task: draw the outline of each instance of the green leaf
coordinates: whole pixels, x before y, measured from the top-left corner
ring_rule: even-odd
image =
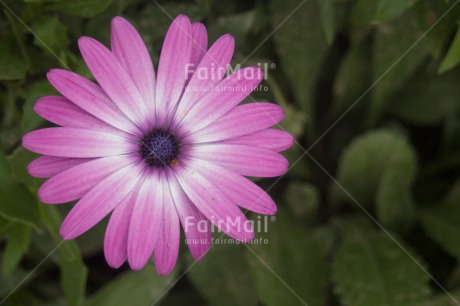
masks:
[[[58,54],[62,51],[66,50],[69,44],[67,32],[67,27],[61,23],[56,15],[52,16],[43,15],[33,21],[31,28],[35,34],[34,44],[41,48],[46,52]]]
[[[22,295],[21,289],[27,286],[30,282],[34,280],[34,274],[30,275],[30,271],[25,270],[18,268],[15,272],[9,275],[5,275],[0,271],[1,278],[0,276],[0,296],[3,298],[9,294],[16,289],[18,289],[17,291],[18,295]],[[21,288],[16,288],[19,283],[21,283]],[[18,303],[12,305],[23,305],[25,304]],[[5,305],[10,305],[9,303]]]
[[[257,296],[252,293],[256,290],[252,282],[248,264],[244,259],[244,253],[241,244],[225,244],[223,243],[214,245],[204,258],[194,264],[188,275],[192,282],[211,305],[257,305]],[[188,267],[194,262],[189,256]],[[226,237],[226,241],[234,241]]]
[[[413,6],[418,0],[403,0],[405,1],[397,0],[379,0],[378,2],[377,11],[374,19],[380,21],[386,21],[397,17]]]
[[[60,284],[66,298],[67,304],[73,306],[79,306],[83,305],[85,293],[87,274],[87,269],[83,262],[80,251],[76,242],[77,241],[67,241],[63,242],[59,234],[59,229],[62,222],[62,218],[56,208],[56,207],[49,205],[41,205],[40,210],[42,221],[43,221],[58,247],[58,253],[60,272]]]
[[[307,179],[311,179],[312,173],[310,166],[304,157],[304,152],[299,146],[295,145],[290,149],[282,153],[288,160],[291,167],[289,171],[288,170],[288,175],[298,178]]]
[[[170,16],[176,16],[180,14],[186,14],[191,20],[198,21],[202,20],[204,16],[204,13],[200,7],[196,5],[184,2],[168,2],[161,4],[162,8],[169,14],[165,14],[165,13],[155,5],[147,5],[139,14],[133,15],[130,19],[138,30],[142,37],[152,56],[153,61],[156,62],[158,59],[156,55],[160,53],[160,47],[162,44],[167,31],[171,23],[171,19]],[[100,26],[97,22],[95,26]],[[208,30],[212,30],[209,27]],[[224,33],[220,33],[221,36]]]
[[[460,289],[457,289],[449,292],[449,295],[445,294],[442,294],[438,295],[429,301],[428,306],[457,306],[459,305],[460,297]]]
[[[306,183],[298,181],[292,181],[289,185],[287,190],[285,194],[285,202],[294,214],[299,217],[306,217],[310,220],[314,219],[319,202],[319,194],[317,188],[313,185]]]
[[[0,36],[0,80],[13,80],[22,79],[25,75],[29,67],[29,62],[23,45],[22,36],[17,27],[16,21],[14,19],[10,14],[4,11],[4,13],[8,20],[11,28],[7,30],[8,35]]]
[[[415,217],[415,206],[410,189],[411,188],[410,184],[399,169],[391,169],[384,174],[377,192],[376,201],[376,212],[379,220],[385,228],[398,232],[407,232],[412,225]]]
[[[356,138],[344,151],[339,161],[338,179],[345,189],[361,204],[367,206],[371,205],[374,201],[379,187],[386,172],[392,169],[398,170],[401,176],[401,181],[408,185],[413,180],[417,166],[415,154],[412,148],[405,138],[389,130],[382,129],[380,130],[372,130],[363,135]]]
[[[335,252],[335,247],[337,239],[337,235],[330,223],[316,228],[314,230],[314,235],[316,240],[321,242],[319,245],[321,250],[323,254],[323,256],[328,256],[334,252]]]
[[[318,30],[318,24],[321,24],[321,14],[316,1],[276,0],[271,0],[270,5],[272,29],[276,29],[273,35],[275,46],[280,62],[279,68],[283,70],[294,91],[295,97],[308,116],[311,116],[312,110],[313,93],[322,62],[327,52],[327,43],[324,34]],[[311,118],[307,118],[307,123],[311,124]]]
[[[35,101],[44,96],[51,95],[56,95],[57,92],[48,81],[40,81],[33,84],[27,89],[27,93],[25,97],[25,103],[23,107],[23,115],[21,121],[21,126],[24,133],[26,133],[37,128],[45,122],[46,122],[43,118],[36,114],[33,108]]]
[[[460,258],[460,246],[458,243],[458,238],[460,234],[460,208],[458,204],[460,200],[460,180],[457,180],[453,185],[444,198],[439,203],[434,206],[424,208],[420,210],[418,216],[422,226],[426,233],[435,241],[445,249],[448,253],[457,258]]]
[[[320,8],[321,14],[322,27],[327,41],[328,45],[331,45],[333,41],[335,28],[335,10],[333,2],[333,0],[317,0]]]
[[[445,197],[442,200],[442,205],[454,207],[454,206],[458,205],[458,204],[460,200],[460,180],[457,180],[452,186],[449,190]]]
[[[89,299],[88,306],[114,306],[137,305],[151,305],[161,299],[175,280],[177,275],[177,269],[167,276],[159,276],[156,272],[153,264],[149,263],[140,271],[131,271],[125,272],[110,282],[97,292]]]
[[[361,230],[367,231],[372,229],[374,225],[371,219],[370,220],[367,216],[360,213],[354,213],[349,215],[343,216],[338,216],[332,219],[331,223],[335,230],[339,233],[346,236],[346,235],[351,234],[359,228]]]
[[[40,221],[37,206],[37,201],[33,195],[28,191],[26,187],[14,179],[11,174],[11,169],[5,155],[0,151],[0,215],[4,218],[11,221],[25,224],[34,227],[38,230]]]
[[[280,129],[284,130],[288,132],[295,138],[300,136],[303,134],[304,126],[306,122],[306,118],[307,116],[305,112],[300,111],[291,105],[287,104],[284,106],[282,106],[284,110],[286,115],[282,122],[279,123]]]
[[[60,283],[65,295],[66,300],[68,305],[75,306],[79,306],[83,305],[85,297],[85,293],[88,270],[83,262],[81,253],[76,242],[74,241],[65,241],[59,249],[58,252],[60,271],[60,276],[61,278]]]
[[[216,22],[213,26],[208,28],[208,33],[210,41],[214,41],[224,33],[231,33],[234,37],[236,42],[243,43],[250,33],[254,30],[256,18],[256,14],[255,10],[251,10],[240,14],[236,14],[225,16],[221,16]],[[254,50],[250,50],[247,52],[251,52]]]
[[[426,46],[423,40],[418,41],[422,35],[412,10],[409,10],[403,15],[389,23],[378,26],[375,35],[373,75],[373,82],[375,82],[375,86],[372,91],[372,98],[369,107],[366,122],[366,126],[374,126],[383,114],[387,106],[393,97],[407,82],[417,71],[425,61],[428,54]],[[418,44],[414,45],[417,40]]]
[[[456,89],[460,73],[456,70],[443,75],[434,77],[430,74],[424,73],[416,77],[410,82],[399,92],[388,106],[388,111],[393,115],[399,118],[414,124],[423,125],[435,125],[446,119],[456,113],[460,108],[458,101],[458,92]]]
[[[29,52],[28,55],[30,59],[30,63],[29,73],[35,76],[39,76],[41,80],[45,79],[44,75],[51,69],[57,68],[58,65],[67,69],[71,69],[62,63],[70,62],[69,58],[72,53],[62,53],[58,55],[61,60],[44,52],[40,52],[37,48],[28,48]]]
[[[173,294],[166,295],[164,299],[162,299],[160,303],[156,303],[161,306],[167,306],[188,305],[208,305],[204,299],[194,287],[195,286],[185,286],[183,287],[179,286],[175,286]]]
[[[46,7],[47,10],[58,11],[62,13],[84,17],[91,17],[95,16],[103,11],[110,5],[113,0],[67,0],[52,4]]]
[[[369,88],[371,86],[372,74],[372,70],[368,68],[372,66],[372,61],[373,53],[371,41],[368,35],[357,35],[352,41],[349,51],[345,55],[339,68],[334,87],[334,93],[337,101],[333,106],[334,113],[338,116],[340,115],[359,100],[359,103],[353,107],[358,108],[368,104],[369,102],[369,95],[362,96]]]
[[[272,94],[273,94],[275,101],[284,109],[285,113],[285,118],[279,124],[280,129],[284,130],[290,133],[294,138],[298,138],[303,134],[305,125],[309,123],[306,122],[307,118],[306,112],[302,111],[288,102],[282,90],[277,82],[274,77],[267,78],[267,83]]]
[[[375,1],[363,0],[358,0],[354,3],[350,17],[350,22],[353,26],[358,27],[368,26],[372,21],[374,17],[377,10],[378,5],[378,1],[374,0]]]
[[[0,235],[7,231],[8,229],[12,224],[11,222],[4,218],[0,217]]]
[[[43,183],[43,179],[34,178],[28,173],[27,169],[27,165],[33,160],[39,156],[39,155],[24,148],[25,147],[19,146],[9,157],[8,155],[8,160],[11,166],[12,170],[11,174],[13,178],[21,182],[27,186],[32,192],[36,192],[39,188],[42,183]]]
[[[458,27],[456,35],[452,43],[451,44],[447,53],[440,65],[438,72],[443,73],[451,69],[460,63],[460,22]]]
[[[18,46],[15,38],[11,37],[5,37],[0,39],[0,80],[11,80],[22,79],[27,71],[29,66],[27,61],[21,53]]]
[[[15,271],[20,261],[24,255],[28,248],[30,241],[31,228],[27,225],[21,224],[19,223],[14,225],[9,234],[7,242],[2,258],[2,269],[5,275],[8,275]]]
[[[328,270],[327,261],[319,242],[315,239],[315,235],[301,224],[281,211],[277,215],[276,221],[268,224],[268,232],[260,233],[260,237],[256,237],[259,243],[247,244],[249,248],[245,254],[249,262],[260,301],[266,306],[291,305],[301,305],[299,298],[310,306],[316,306],[323,305],[328,281]]]
[[[56,0],[21,0],[25,3],[28,3],[39,4],[47,2],[56,2]]]
[[[383,233],[376,233],[368,230],[363,232],[358,226],[353,233],[346,236],[338,251],[334,262],[333,275],[335,282],[335,290],[339,295],[344,305],[365,306],[414,306],[425,305],[429,293],[428,276],[390,237]],[[419,258],[415,256],[416,260],[420,262]],[[407,246],[402,245],[407,251]]]
[[[83,257],[97,256],[103,248],[104,238],[108,223],[108,219],[104,219],[97,223],[91,230],[91,234],[78,237],[77,242],[81,253]]]
[[[91,33],[91,37],[97,40],[106,45],[110,45],[110,32],[109,27],[100,25],[110,25],[113,18],[115,16],[124,14],[125,9],[132,5],[132,2],[121,1],[117,0],[112,2],[104,11],[98,14],[97,18],[90,18],[85,25],[86,26],[82,29],[83,33]],[[80,56],[73,53],[69,53],[71,57],[75,57],[69,59],[69,61],[75,63],[75,58],[82,63],[78,65],[86,68],[86,64]],[[139,24],[142,19],[139,15],[141,12],[139,12],[136,17],[129,20],[133,25],[137,29],[139,29]],[[142,8],[142,13],[146,10]],[[155,4],[153,7],[158,8]],[[85,70],[89,72],[89,68]],[[77,69],[79,68],[77,65]],[[162,12],[161,10],[158,11]]]
[[[419,212],[419,218],[424,229],[429,236],[438,243],[450,254],[460,260],[460,245],[458,242],[458,237],[460,237],[460,208],[457,200],[454,206],[445,203],[434,207],[425,208]]]
[[[446,40],[450,39],[452,31],[456,28],[458,20],[458,16],[460,16],[460,5],[453,1],[423,0],[425,1],[418,1],[414,7],[420,28],[426,35],[424,38],[432,56],[433,55],[437,60],[445,48]]]

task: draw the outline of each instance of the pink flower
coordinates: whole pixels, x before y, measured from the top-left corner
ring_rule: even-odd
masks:
[[[244,241],[252,241],[254,234],[249,222],[238,206],[261,214],[275,214],[276,207],[272,199],[259,187],[243,176],[273,177],[285,174],[289,163],[279,152],[292,146],[294,138],[286,132],[270,128],[284,118],[284,111],[273,103],[253,103],[237,106],[262,80],[262,71],[255,67],[244,68],[225,77],[226,69],[233,55],[234,39],[229,35],[221,36],[207,51],[207,31],[201,23],[191,23],[183,14],[174,20],[168,31],[162,49],[156,77],[150,56],[139,34],[124,18],[116,17],[112,20],[111,35],[111,51],[94,39],[85,36],[78,41],[82,55],[98,84],[69,71],[54,68],[47,75],[50,82],[63,96],[48,96],[37,100],[34,109],[40,116],[60,126],[33,131],[23,137],[23,146],[30,150],[45,155],[33,161],[27,169],[33,177],[48,178],[37,194],[43,203],[55,204],[79,200],[62,223],[61,234],[64,239],[72,239],[81,235],[111,213],[104,241],[104,251],[107,262],[111,267],[118,268],[127,260],[133,270],[141,269],[153,254],[158,274],[169,274],[177,262],[181,223],[192,255],[197,261],[208,251],[211,240],[210,221],[232,238]],[[196,65],[196,73],[189,72],[191,64]],[[199,74],[199,70],[208,72]]]

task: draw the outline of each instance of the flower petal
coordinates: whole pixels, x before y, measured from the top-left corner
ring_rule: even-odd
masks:
[[[178,180],[184,191],[197,208],[218,228],[231,237],[238,240],[245,241],[251,241],[254,237],[254,233],[251,225],[245,216],[235,204],[228,195],[227,195],[199,173],[199,168],[191,162],[189,162],[186,169],[181,166],[175,167],[175,172]]]
[[[112,211],[133,189],[140,177],[144,167],[143,164],[134,164],[126,167],[114,173],[99,183],[84,196],[72,209],[66,217],[61,227],[60,233],[64,240],[69,240],[75,238],[87,231],[95,225]]]
[[[161,222],[160,231],[158,234],[158,240],[155,249],[155,257],[154,255],[156,269],[159,275],[167,275],[172,271],[177,261],[179,249],[180,237],[180,222],[167,181],[166,175],[162,173],[161,177],[163,189],[163,222]]]
[[[185,89],[184,94],[177,108],[175,122],[179,123],[196,103],[201,98],[208,92],[213,89],[214,85],[220,82],[224,76],[226,72],[234,51],[234,38],[230,35],[226,34],[219,38],[206,53],[198,66],[191,67],[191,70],[197,72],[194,73]]]
[[[64,97],[60,96],[48,96],[41,98],[35,103],[34,108],[35,112],[47,120],[58,125],[65,127],[70,127],[96,130],[113,134],[114,134],[128,138],[132,135],[122,131],[108,124],[88,113]]]
[[[30,175],[39,178],[48,178],[53,176],[63,171],[73,167],[92,160],[93,159],[77,158],[70,158],[50,156],[45,155],[37,158],[30,163],[27,167],[27,169]]]
[[[126,116],[136,123],[145,131],[150,130],[147,113],[142,97],[130,76],[119,62],[112,52],[99,42],[89,37],[81,37],[78,42],[80,50],[85,61],[90,70],[104,91]]]
[[[208,37],[206,28],[203,23],[198,22],[194,22],[191,26],[192,36],[192,45],[190,62],[194,65],[194,68],[196,68],[202,59],[205,54],[207,50],[208,44]]]
[[[116,106],[98,85],[83,77],[72,72],[60,69],[51,69],[47,75],[48,79],[55,88],[68,99],[90,114],[115,127],[125,131],[133,133],[137,135],[142,135],[142,133],[136,125],[124,115],[122,111]]]
[[[138,162],[140,158],[131,156],[111,156],[97,159],[75,166],[57,174],[45,182],[38,191],[38,196],[41,202],[49,204],[56,204],[68,202],[78,199],[85,195],[87,192],[101,181],[120,169]]]
[[[190,20],[184,15],[179,15],[172,23],[166,35],[161,52],[158,68],[158,72],[156,88],[156,110],[158,125],[162,126],[171,110],[175,106],[183,92],[185,83],[188,76],[186,68],[190,62],[192,39]]]
[[[134,188],[132,192],[122,200],[120,204],[114,209],[109,220],[104,239],[104,252],[105,258],[110,267],[114,268],[118,268],[123,264],[127,257],[127,243],[130,221],[133,206],[138,192],[138,188]]]
[[[140,189],[134,205],[129,228],[127,251],[129,264],[132,270],[139,270],[143,268],[151,256],[155,246],[161,230],[163,207],[165,205],[172,205],[172,203],[164,203],[163,186],[164,182],[160,178],[159,171],[155,171],[150,175],[145,177],[145,181]]]
[[[279,176],[287,172],[288,168],[288,161],[280,154],[274,151],[265,148],[233,144],[206,144],[208,145],[196,146],[188,152],[193,158],[210,162],[226,168],[231,171],[247,176],[260,177],[274,177]]]
[[[41,154],[64,157],[90,158],[124,154],[138,150],[138,145],[118,136],[107,133],[85,129],[62,127],[56,127],[54,128],[48,128],[32,131],[24,136],[22,142],[24,147],[31,151]]]
[[[263,73],[261,69],[257,67],[246,67],[235,72],[225,79],[216,85],[197,102],[185,116],[180,127],[181,133],[191,133],[205,127],[229,112],[231,110],[251,93],[261,81],[263,77]]]
[[[222,167],[207,162],[195,160],[194,163],[200,174],[228,195],[236,205],[260,214],[271,215],[275,214],[277,210],[276,205],[269,195],[257,185],[246,178],[233,172],[229,171]]]
[[[116,17],[112,19],[111,28],[111,47],[114,55],[126,70],[136,86],[143,99],[151,125],[152,127],[154,123],[155,105],[155,74],[153,65],[148,51],[141,37],[134,27],[125,19],[121,17]]]
[[[250,103],[248,104],[240,105],[236,107],[230,112],[206,127],[192,134],[191,137],[193,142],[209,142],[223,140],[249,134],[265,129],[278,123],[283,119],[285,115],[283,109],[277,105],[270,103]]]
[[[225,144],[237,144],[260,147],[273,150],[278,152],[283,151],[292,147],[294,143],[294,139],[292,135],[285,131],[270,128],[261,131],[246,135],[221,141],[220,143]]]
[[[187,196],[180,185],[171,169],[168,171],[168,178],[169,186],[174,202],[177,211],[186,237],[186,243],[190,250],[192,257],[196,260],[201,259],[208,251],[211,243],[212,235],[210,222],[196,207]]]

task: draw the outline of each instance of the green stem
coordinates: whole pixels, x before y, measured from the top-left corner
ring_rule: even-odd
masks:
[[[7,84],[7,91],[4,110],[4,115],[3,119],[2,126],[7,127],[9,127],[13,125],[15,120],[16,107],[15,98],[12,87],[8,82]]]

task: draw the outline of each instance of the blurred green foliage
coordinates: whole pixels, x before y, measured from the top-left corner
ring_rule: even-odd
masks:
[[[460,298],[460,144],[460,3],[454,0],[255,0],[248,1],[214,0],[179,1],[119,0],[0,0],[0,261],[0,305],[7,305],[268,305],[432,306],[457,305]],[[180,13],[186,14],[193,20],[207,24],[211,43],[221,34],[230,33],[237,39],[233,64],[268,63],[267,91],[254,92],[253,99],[277,102],[286,109],[286,118],[279,126],[295,135],[298,145],[285,153],[293,167],[281,181],[259,180],[261,186],[268,189],[280,207],[275,221],[269,221],[268,233],[258,233],[256,239],[266,239],[268,244],[216,244],[205,258],[194,265],[184,243],[181,248],[181,257],[175,271],[167,277],[157,276],[151,263],[141,272],[133,272],[126,268],[111,270],[103,259],[102,246],[105,224],[100,224],[78,240],[63,242],[59,235],[60,223],[71,205],[49,206],[39,203],[35,193],[42,182],[27,175],[26,165],[37,156],[20,147],[21,137],[28,131],[49,125],[32,111],[36,98],[56,92],[45,80],[47,70],[58,67],[68,69],[92,78],[78,51],[77,39],[85,34],[108,44],[110,19],[118,14],[128,18],[141,33],[156,63],[170,19]]]

